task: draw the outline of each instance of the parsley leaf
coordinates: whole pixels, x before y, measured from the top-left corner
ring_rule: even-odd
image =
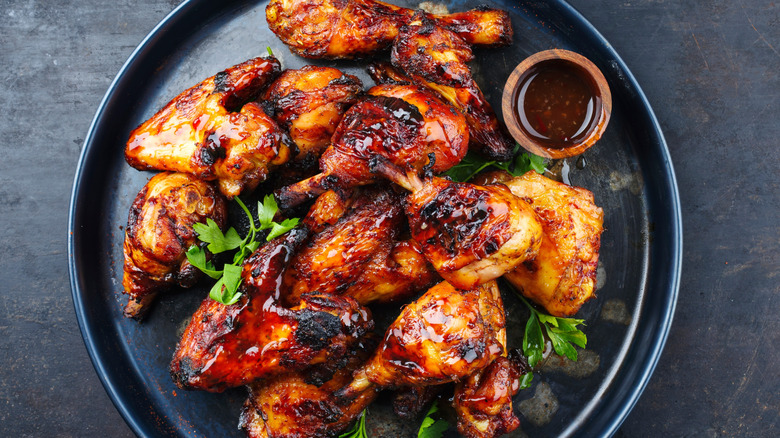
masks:
[[[464,158],[457,164],[444,173],[454,181],[463,182],[469,181],[480,172],[491,166],[508,172],[514,176],[519,176],[531,170],[533,170],[540,174],[544,172],[545,168],[544,158],[527,152],[518,154],[520,147],[517,143],[514,150],[516,155],[514,159],[507,161],[489,161],[477,154],[469,151]]]
[[[418,431],[418,438],[441,438],[443,432],[449,428],[449,423],[443,419],[438,419],[434,420],[433,414],[439,411],[438,402],[436,400],[428,411]]]
[[[186,255],[189,262],[195,267],[214,279],[219,279],[222,275],[222,271],[216,269],[211,261],[206,261],[206,254],[200,247],[193,245],[187,250]]]
[[[367,410],[363,410],[351,429],[339,435],[339,438],[368,438],[366,430],[366,420]]]
[[[523,374],[520,380],[519,390],[523,390],[529,388],[530,388],[532,380],[533,380],[533,372],[528,372],[524,374]]]
[[[187,250],[187,258],[192,265],[218,281],[213,286],[209,294],[210,298],[223,304],[228,305],[236,303],[242,294],[238,292],[242,279],[241,275],[244,260],[256,250],[260,245],[258,233],[267,229],[271,230],[265,240],[269,241],[287,232],[298,225],[299,218],[286,219],[280,223],[272,221],[278,210],[278,206],[272,195],[266,195],[263,203],[258,203],[258,213],[259,227],[255,225],[253,216],[247,207],[238,197],[234,198],[247,216],[250,224],[249,231],[246,237],[242,239],[234,228],[230,227],[224,235],[218,226],[212,219],[208,218],[206,224],[198,223],[193,225],[193,229],[198,233],[198,238],[208,244],[207,248],[211,253],[216,254],[236,249],[232,264],[225,264],[222,270],[218,270],[211,262],[206,260],[206,254],[199,246],[194,245]]]
[[[585,325],[583,319],[557,317],[542,313],[537,310],[521,295],[515,291],[516,295],[524,302],[531,312],[527,323],[522,345],[523,353],[528,358],[528,364],[533,368],[542,359],[544,350],[544,332],[550,340],[557,355],[565,356],[574,361],[578,358],[577,352],[572,344],[585,348],[587,341],[586,335],[576,327],[580,325]]]

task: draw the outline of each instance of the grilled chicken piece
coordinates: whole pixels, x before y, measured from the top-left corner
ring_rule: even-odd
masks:
[[[306,58],[343,58],[366,57],[387,48],[398,34],[400,27],[410,22],[418,11],[402,8],[375,0],[272,0],[266,8],[266,18],[270,29],[295,53]],[[513,32],[509,15],[504,11],[483,7],[465,12],[443,15],[423,15],[458,34],[471,44],[486,46],[497,46],[511,44]]]
[[[445,281],[434,286],[416,301],[404,307],[401,314],[387,330],[383,341],[368,363],[355,372],[353,381],[336,395],[348,399],[374,386],[381,387],[435,385],[460,380],[485,367],[503,353],[505,340],[505,316],[498,288],[495,281],[488,282],[472,290],[458,290]]]
[[[279,126],[255,102],[248,102],[257,96],[263,87],[272,81],[280,72],[280,65],[276,58],[254,58],[230,68],[185,91],[176,97],[151,118],[132,131],[125,150],[126,162],[140,170],[164,170],[188,173],[200,179],[217,181],[221,192],[231,198],[245,190],[252,190],[265,179],[272,168],[287,161],[290,156],[291,141]]]
[[[497,278],[535,255],[541,242],[542,228],[533,209],[524,201],[515,196],[502,184],[482,186],[466,183],[460,183],[437,177],[430,177],[422,180],[412,172],[403,173],[399,168],[384,160],[377,159],[372,162],[374,171],[412,192],[406,200],[405,209],[412,237],[420,246],[425,257],[443,278],[459,289],[471,289],[487,281]]]
[[[512,158],[515,142],[498,120],[492,108],[481,91],[473,77],[467,63],[473,59],[472,51],[468,44],[454,32],[436,25],[434,21],[423,18],[402,28],[393,45],[391,56],[392,64],[399,68],[415,82],[435,90],[451,104],[464,113],[469,127],[471,146],[481,153],[495,160],[506,161]]]
[[[358,196],[351,211],[343,216],[338,222],[319,233],[296,255],[285,275],[285,302],[289,305],[297,304],[303,294],[313,291],[329,294],[351,296],[363,305],[378,301],[383,302],[400,300],[429,285],[435,277],[435,272],[420,253],[419,248],[411,242],[398,242],[397,238],[401,228],[403,218],[402,197],[388,189],[372,188],[364,191]]]
[[[319,161],[322,173],[277,191],[277,201],[282,208],[290,208],[333,187],[349,187],[370,184],[378,178],[371,172],[369,162],[377,157],[382,157],[406,170],[422,171],[426,166],[436,173],[445,171],[460,161],[467,151],[468,143],[468,133],[464,116],[424,88],[410,85],[381,85],[368,90],[369,96],[352,106],[347,112],[332,137],[332,144],[326,150]]]
[[[290,309],[282,307],[279,303],[282,275],[296,249],[304,242],[310,232],[304,227],[299,227],[259,248],[245,263],[242,274],[241,297],[237,303],[226,306],[207,297],[193,316],[178,345],[171,364],[171,374],[175,383],[182,388],[219,392],[227,388],[249,384],[257,379],[285,372],[300,370],[313,364],[322,363],[340,357],[368,331],[374,329],[369,311],[362,308],[351,298],[314,294],[304,296],[300,305]]]
[[[192,287],[201,273],[187,261],[186,252],[190,246],[198,244],[197,236],[192,228],[194,223],[205,223],[209,217],[222,229],[226,220],[226,204],[224,199],[210,183],[198,180],[188,174],[163,172],[156,175],[140,190],[130,209],[124,243],[124,267],[123,288],[130,297],[124,311],[126,317],[141,318],[157,293],[173,285]]]
[[[517,368],[504,356],[498,358],[486,368],[475,373],[459,383],[456,388],[453,402],[453,406],[458,417],[457,429],[465,438],[493,438],[515,430],[520,425],[520,421],[514,414],[512,406],[512,398],[517,392],[519,388],[519,374]]]
[[[585,301],[593,297],[603,223],[603,210],[594,203],[593,193],[583,188],[570,186],[547,178],[531,171],[519,177],[513,178],[505,172],[496,172],[492,179],[507,185],[514,195],[527,201],[537,214],[543,230],[541,245],[536,257],[525,261],[504,276],[525,296],[544,307],[553,316],[570,316],[576,313]]]
[[[299,150],[293,159],[304,167],[316,166],[318,158],[330,143],[331,136],[346,110],[357,101],[357,96],[362,90],[362,83],[357,77],[345,74],[336,68],[308,65],[298,70],[287,70],[264,92],[264,100],[272,104],[274,119],[289,131],[291,138]]]
[[[275,438],[328,437],[340,432],[347,428],[376,397],[378,391],[374,388],[370,388],[348,403],[342,403],[333,394],[351,381],[353,371],[363,364],[376,346],[375,341],[361,342],[345,359],[346,363],[324,382],[314,378],[317,370],[285,374],[249,385],[249,397],[244,405],[239,424],[246,431],[248,438]]]
[[[429,408],[434,400],[448,386],[444,385],[433,385],[429,386],[408,386],[399,388],[395,390],[392,401],[394,413],[402,420],[411,421],[416,421],[419,416]]]

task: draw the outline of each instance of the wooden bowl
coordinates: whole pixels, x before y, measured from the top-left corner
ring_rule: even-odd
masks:
[[[510,75],[505,85],[502,97],[502,108],[504,120],[510,133],[521,146],[530,152],[543,157],[556,159],[574,156],[582,153],[600,139],[606,127],[610,117],[612,106],[612,99],[610,89],[602,72],[589,60],[583,56],[573,52],[560,49],[552,49],[537,53],[527,58],[518,65]],[[518,103],[520,88],[528,76],[533,72],[537,72],[549,65],[564,63],[567,68],[571,68],[578,73],[587,84],[594,99],[594,110],[589,127],[572,142],[562,142],[553,147],[528,134],[523,127],[518,115],[519,111],[525,111],[522,107],[518,108]]]

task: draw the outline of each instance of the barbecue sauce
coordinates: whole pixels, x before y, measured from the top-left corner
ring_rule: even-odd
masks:
[[[520,80],[513,100],[514,112],[521,128],[526,135],[540,144],[550,148],[566,148],[579,143],[588,137],[598,121],[597,111],[599,95],[595,84],[581,68],[571,63],[560,60],[550,60],[539,64],[528,70]]]

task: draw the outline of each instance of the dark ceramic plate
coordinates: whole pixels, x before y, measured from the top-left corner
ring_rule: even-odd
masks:
[[[534,388],[519,392],[514,401],[523,423],[521,430],[531,436],[585,436],[610,435],[617,429],[639,397],[656,364],[669,329],[676,301],[681,259],[681,219],[677,189],[668,150],[648,102],[626,66],[603,37],[576,11],[563,1],[502,1],[488,3],[511,12],[516,38],[512,47],[476,51],[475,74],[494,108],[500,108],[501,87],[516,64],[530,54],[550,48],[563,48],[581,53],[596,63],[609,81],[614,101],[613,115],[604,138],[578,160],[569,160],[563,168],[572,183],[592,190],[605,215],[598,297],[585,305],[578,316],[587,320],[588,349],[586,366],[546,366],[535,379]],[[144,323],[124,319],[120,311],[126,299],[121,294],[123,228],[132,199],[152,174],[136,171],[123,162],[123,147],[130,131],[181,91],[229,66],[265,53],[269,45],[287,68],[297,68],[311,62],[295,56],[267,29],[263,2],[191,0],[178,7],[139,45],[113,82],[97,112],[84,145],[72,193],[69,230],[70,273],[74,303],[84,340],[97,372],[113,402],[133,430],[140,436],[242,436],[235,426],[245,391],[239,389],[220,394],[176,390],[168,374],[168,364],[177,340],[177,331],[194,311],[210,286],[204,283],[189,291],[168,294],[159,300]],[[371,436],[403,436],[413,434],[416,425],[403,426],[389,414],[386,403],[379,403],[368,416]],[[519,347],[526,313],[516,299],[506,294],[510,346]],[[522,401],[533,397],[540,389],[549,391],[559,403],[556,413],[529,411]],[[370,83],[360,62],[330,63]],[[452,12],[476,6],[477,2],[452,0],[447,5]]]

